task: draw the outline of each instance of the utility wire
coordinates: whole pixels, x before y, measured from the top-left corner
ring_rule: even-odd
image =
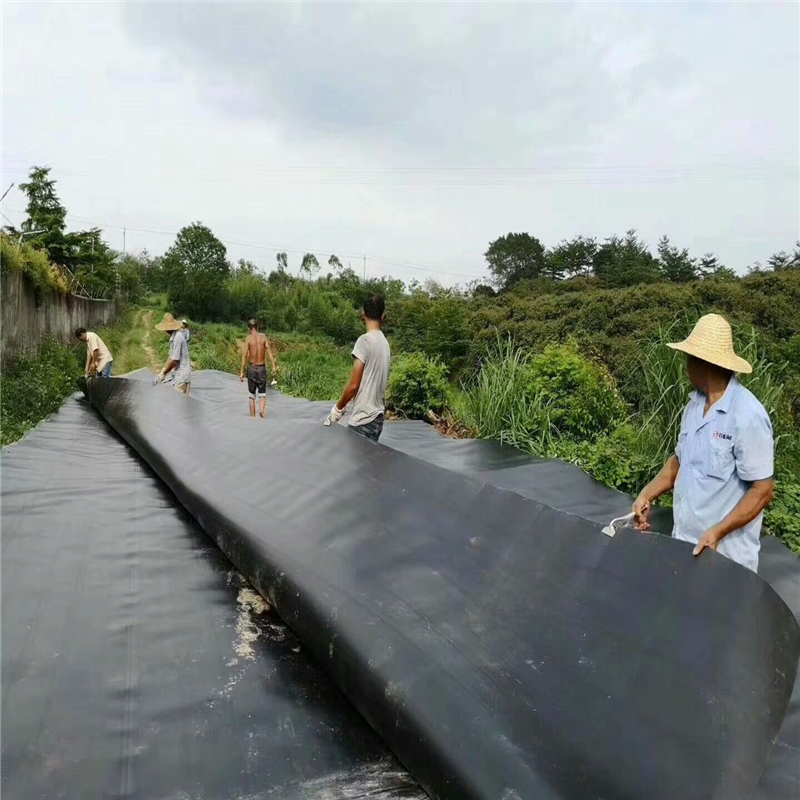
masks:
[[[403,261],[379,255],[367,254],[369,258],[375,261],[405,268],[413,271],[459,277],[477,280],[486,279],[486,275],[476,275],[447,270],[416,262]],[[112,228],[123,230],[171,236],[177,236],[178,232],[160,229],[97,221],[83,216],[67,212],[67,217],[73,220],[90,224],[102,229]],[[283,252],[300,255],[304,255],[310,251],[294,249],[277,245],[251,242],[217,236],[219,240],[225,244],[268,250],[274,252]],[[340,252],[336,254],[341,258],[360,259],[364,256],[363,252]],[[316,252],[334,252],[333,249],[316,248]],[[25,214],[25,211],[17,209],[8,209],[14,213]]]

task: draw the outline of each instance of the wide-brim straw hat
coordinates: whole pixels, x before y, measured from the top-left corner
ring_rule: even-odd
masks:
[[[172,314],[165,312],[162,322],[155,326],[156,329],[162,331],[176,331],[181,329],[181,323],[174,318]]]
[[[705,315],[699,319],[689,336],[681,342],[666,344],[671,348],[731,371],[748,374],[752,372],[752,367],[749,362],[735,353],[731,327],[726,318],[714,313]]]

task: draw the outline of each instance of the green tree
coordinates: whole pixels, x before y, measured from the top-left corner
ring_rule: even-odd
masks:
[[[30,169],[28,182],[20,184],[20,188],[26,195],[28,200],[26,210],[27,216],[21,226],[21,231],[27,233],[38,231],[39,233],[25,238],[33,244],[47,251],[50,260],[61,265],[70,266],[74,264],[70,245],[65,236],[67,211],[60,201],[55,189],[56,181],[49,177],[51,167],[34,167]]]
[[[542,275],[545,269],[545,248],[538,239],[527,233],[510,233],[491,242],[484,255],[495,283],[500,288],[506,290],[521,280],[534,279]]]
[[[579,236],[571,240],[564,240],[547,253],[547,266],[544,272],[551,278],[556,279],[583,276],[588,276],[592,274],[594,259],[597,253],[598,247],[596,240],[592,237],[586,238]]]
[[[646,244],[637,237],[635,229],[630,229],[623,239],[615,235],[609,238],[599,247],[594,259],[594,273],[608,287],[619,287],[658,281],[660,274],[657,262],[650,253]]]
[[[715,278],[729,280],[735,279],[737,277],[735,272],[721,263],[717,257],[712,253],[708,252],[700,259],[697,270],[698,276],[703,279],[710,278]]]
[[[277,268],[278,272],[283,272],[287,271],[288,267],[288,257],[286,252],[280,252],[276,254]]]
[[[658,246],[659,264],[663,277],[674,283],[683,283],[695,280],[698,276],[696,261],[689,256],[688,249],[680,250],[676,247],[671,245],[668,237],[664,235],[660,240]]]
[[[784,251],[780,251],[769,258],[767,263],[774,271],[778,271],[790,269],[796,269],[800,268],[800,241],[797,241],[794,250],[791,254]]]
[[[328,260],[328,267],[332,270],[333,274],[337,275],[341,274],[345,270],[339,258],[333,253]]]
[[[65,240],[69,248],[72,270],[76,280],[90,295],[110,297],[116,293],[117,283],[117,254],[102,238],[102,231],[96,227],[88,231],[68,233]]]
[[[220,318],[224,316],[225,300],[225,283],[230,271],[224,244],[216,238],[210,229],[198,221],[181,229],[175,242],[165,255],[163,263],[170,303],[188,315],[200,320]]]
[[[320,265],[315,255],[307,252],[303,257],[301,265],[301,271],[310,277],[312,275],[318,272],[320,268]]]
[[[128,302],[135,302],[139,300],[144,292],[145,288],[144,282],[143,267],[140,257],[134,254],[127,254],[118,259],[116,266],[116,270],[118,277],[119,289],[121,297]]]

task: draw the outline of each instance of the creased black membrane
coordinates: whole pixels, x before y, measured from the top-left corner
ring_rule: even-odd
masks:
[[[189,400],[171,390],[131,380],[94,381],[89,391],[94,406],[151,466],[216,543],[272,604],[306,648],[422,785],[434,796],[461,798],[736,798],[754,792],[773,740],[778,733],[795,678],[799,628],[790,610],[764,580],[713,552],[694,560],[690,546],[663,536],[624,532],[609,540],[573,501],[565,514],[550,487],[548,505],[536,499],[536,485],[512,492],[491,485],[503,470],[446,469],[352,435],[340,426],[323,430],[319,406],[270,396],[267,421],[250,420],[231,377],[199,374]],[[565,497],[588,489],[565,472]]]
[[[85,403],[69,399],[59,412],[18,443],[2,450],[2,794],[10,800],[135,798],[139,800],[362,798],[420,798],[424,794],[312,659],[308,651],[273,612],[249,613],[237,599],[248,600],[249,585],[158,479]],[[266,496],[261,507],[265,514],[271,502]]]

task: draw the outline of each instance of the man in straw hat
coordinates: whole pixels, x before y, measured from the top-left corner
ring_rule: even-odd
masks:
[[[159,375],[159,380],[163,382],[167,375],[174,370],[174,388],[186,395],[190,393],[191,377],[191,365],[187,340],[183,333],[179,333],[182,328],[181,322],[175,319],[171,314],[165,313],[162,322],[155,326],[157,330],[167,332],[170,342],[170,350],[168,358]]]
[[[667,346],[687,354],[687,374],[695,389],[683,414],[676,450],[655,478],[640,493],[633,506],[638,527],[647,531],[651,502],[674,487],[674,520],[673,537],[696,544],[692,554],[698,555],[706,548],[713,549],[752,570],[757,571],[763,511],[773,497],[773,439],[770,419],[762,404],[737,379],[735,373],[752,373],[752,366],[734,352],[731,326],[721,315],[709,314],[701,317],[686,340]]]

